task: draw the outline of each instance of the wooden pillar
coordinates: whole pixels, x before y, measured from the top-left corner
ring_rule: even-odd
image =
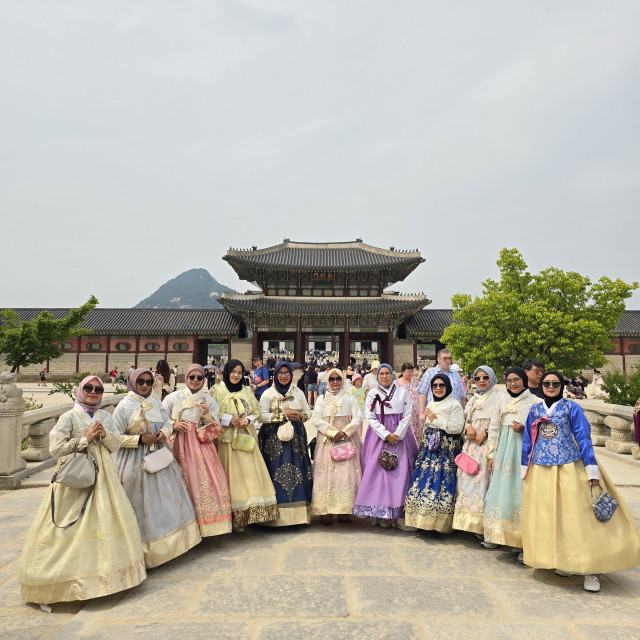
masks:
[[[76,359],[76,367],[75,374],[79,373],[79,361],[80,357],[81,347],[82,336],[78,336],[77,346]]]
[[[231,359],[232,357],[232,340],[230,336],[226,340],[228,348],[227,361]]]
[[[393,337],[393,332],[388,330],[386,339],[387,345],[387,350],[386,361],[393,369],[394,365],[394,360]]]
[[[258,331],[254,330],[253,332],[252,343],[252,358],[256,355],[258,355],[262,356],[262,349],[259,349],[258,345],[258,341],[259,335]]]
[[[418,338],[414,337],[413,344],[413,362],[414,366],[418,367],[417,348],[417,339]]]
[[[299,328],[296,332],[294,347],[294,361],[299,362],[303,365],[305,364],[305,355],[303,349],[303,338],[302,333]]]
[[[349,366],[350,360],[350,336],[349,329],[346,327],[342,337],[340,349],[340,356],[339,363],[341,368],[345,369]]]
[[[620,355],[621,353],[622,361],[622,372],[626,374],[626,362],[624,348],[623,338],[619,336]]]
[[[111,336],[107,335],[107,345],[106,354],[105,365],[106,373],[110,373],[109,364],[109,357],[111,346]]]
[[[134,368],[137,369],[138,367],[138,357],[140,342],[140,336],[136,334],[135,353],[134,364]]]

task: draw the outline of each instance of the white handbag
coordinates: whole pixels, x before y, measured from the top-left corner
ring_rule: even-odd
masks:
[[[159,449],[145,456],[144,456],[142,465],[144,470],[149,473],[155,473],[167,467],[175,460],[172,452],[168,447],[164,446]]]
[[[277,438],[284,442],[290,441],[294,435],[294,428],[291,422],[289,421],[279,427],[277,431]]]

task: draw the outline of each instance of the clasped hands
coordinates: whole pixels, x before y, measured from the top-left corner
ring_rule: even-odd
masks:
[[[475,442],[476,445],[480,446],[487,438],[487,433],[485,432],[478,434],[475,429],[471,426],[469,426],[466,432],[466,436],[467,440],[471,442]]]
[[[437,418],[436,414],[428,408],[423,411],[425,412],[420,413],[420,421],[423,425],[426,419],[430,422],[434,422]]]
[[[232,417],[230,421],[230,426],[231,426],[235,428],[240,428],[247,427],[250,423],[251,422],[247,419],[249,418]]]
[[[300,421],[302,416],[300,412],[296,410],[292,409],[285,409],[284,411],[284,415],[286,416],[289,421]]]
[[[88,443],[92,442],[95,438],[101,438],[106,436],[106,432],[104,426],[100,422],[96,420],[91,426],[88,430],[85,436]]]
[[[386,436],[385,441],[392,445],[397,445],[400,440],[401,440],[400,436],[394,433],[391,433]]]
[[[148,445],[152,445],[157,444],[161,446],[165,444],[166,440],[166,436],[161,430],[156,433],[145,433],[141,434],[140,439],[143,444]]]

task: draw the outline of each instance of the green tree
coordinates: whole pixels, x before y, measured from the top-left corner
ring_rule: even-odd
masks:
[[[640,365],[633,368],[628,378],[626,374],[620,371],[614,371],[608,372],[603,375],[603,383],[602,388],[608,395],[604,402],[614,404],[634,406],[637,401],[640,397]]]
[[[499,282],[490,278],[483,282],[483,296],[473,298],[465,293],[452,296],[453,324],[445,330],[442,340],[457,358],[461,358],[465,369],[471,370],[483,363],[492,367],[499,373],[516,364],[520,365],[526,358],[535,358],[544,362],[546,367],[570,372],[589,366],[602,366],[607,361],[603,353],[611,349],[611,337],[625,309],[625,301],[638,286],[637,282],[628,284],[619,279],[600,278],[596,283],[576,272],[565,272],[555,267],[550,267],[535,275],[529,273],[527,265],[518,250],[503,248],[497,263],[501,276]]]
[[[66,317],[56,320],[51,312],[47,310],[42,311],[37,317],[29,321],[20,321],[17,313],[10,309],[3,310],[1,315],[0,334],[0,353],[4,354],[7,364],[11,366],[13,372],[20,366],[27,366],[33,364],[37,364],[60,357],[62,353],[58,345],[65,342],[71,337],[83,335],[91,331],[78,329],[90,311],[96,307],[98,300],[92,295],[87,302],[77,309],[72,309]]]

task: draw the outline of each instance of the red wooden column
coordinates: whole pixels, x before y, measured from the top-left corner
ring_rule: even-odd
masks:
[[[387,362],[393,369],[394,365],[394,357],[393,336],[393,332],[388,330],[386,339],[387,343]]]
[[[341,345],[340,346],[340,353],[339,364],[341,368],[345,369],[349,366],[350,358],[350,333],[348,327],[347,327],[342,335]]]
[[[303,351],[303,338],[302,333],[299,328],[296,332],[294,347],[294,361],[301,363],[303,366],[305,363],[305,355]]]
[[[259,349],[258,344],[258,340],[259,336],[258,331],[254,330],[253,332],[252,343],[252,357],[256,355],[258,355],[262,356],[262,349]]]

